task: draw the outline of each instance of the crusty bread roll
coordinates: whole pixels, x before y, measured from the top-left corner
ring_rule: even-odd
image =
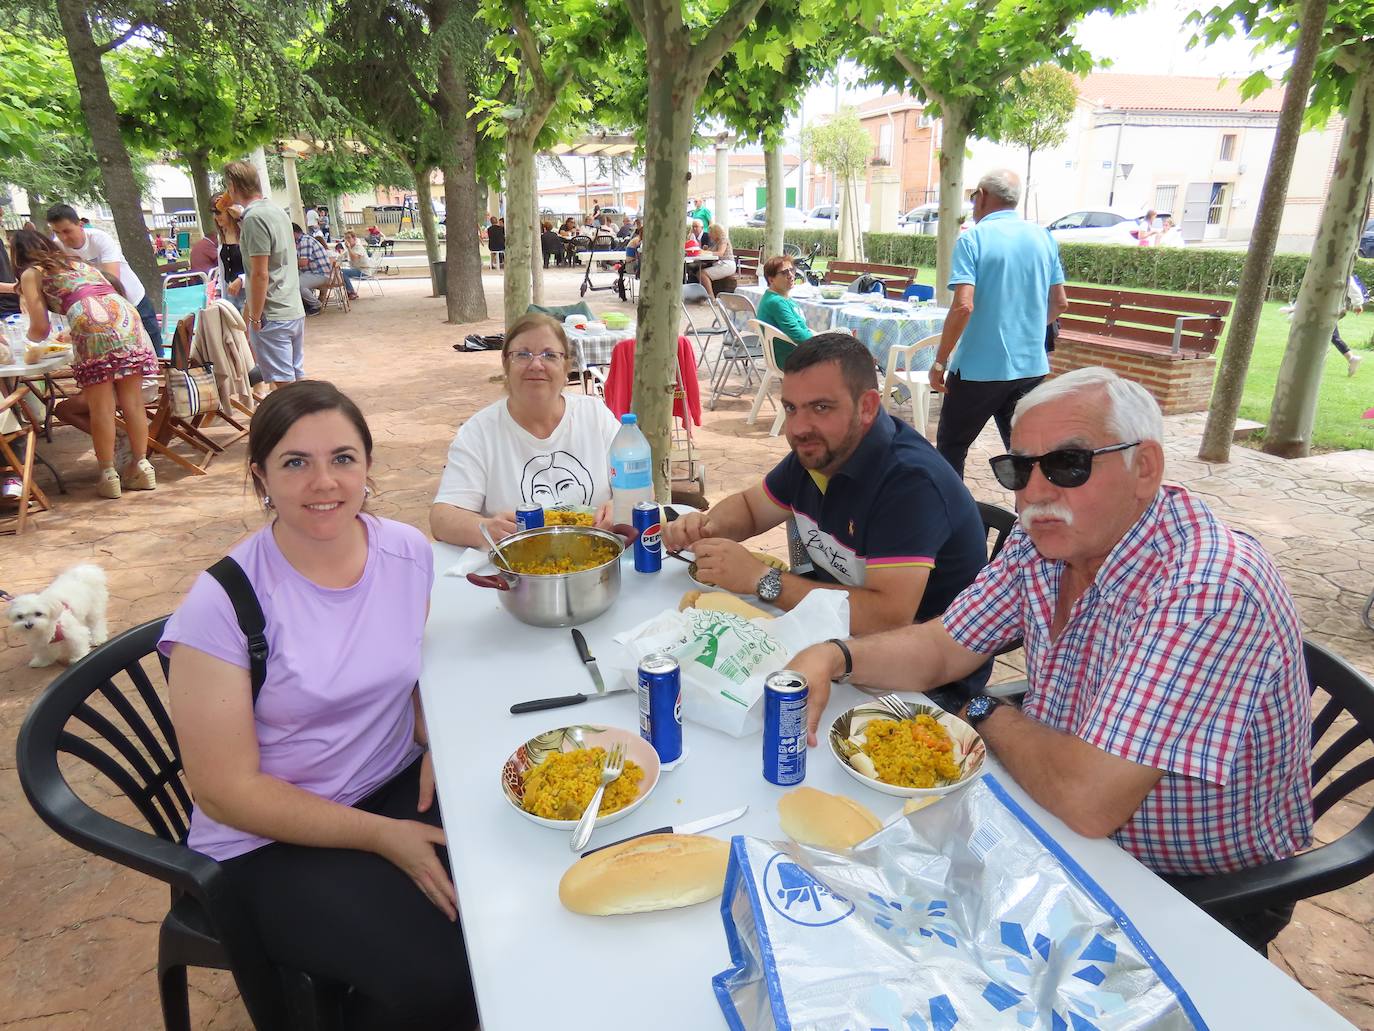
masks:
[[[568,910],[587,915],[600,916],[655,911],[689,906],[718,897],[722,892],[729,851],[728,842],[706,836],[661,834],[644,836],[599,851],[578,861],[565,874],[559,884],[559,899]]]
[[[685,593],[678,606],[680,611],[690,608],[729,612],[740,616],[745,619],[765,618],[769,619],[773,618],[770,614],[752,605],[735,595],[724,592],[712,592],[695,590]]]
[[[933,796],[915,797],[908,799],[903,808],[904,815],[908,815],[935,803],[943,796]]]
[[[799,843],[833,851],[849,849],[881,829],[882,825],[875,815],[863,805],[847,797],[829,794],[809,787],[800,787],[783,796],[778,805],[780,824],[786,834]]]

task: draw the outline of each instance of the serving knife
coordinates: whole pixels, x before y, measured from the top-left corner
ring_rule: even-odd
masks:
[[[596,690],[595,694],[577,694],[539,699],[514,704],[510,708],[510,714],[518,714],[578,704],[593,698],[601,698],[631,690],[638,685],[628,684],[609,689],[606,688],[594,658],[583,635],[580,630],[573,628],[571,633],[580,657],[591,677]]]
[[[677,825],[661,827],[644,831],[581,853],[583,858],[601,850],[644,836],[662,834],[694,834],[732,822],[742,817],[748,811],[748,805],[740,807],[697,820]]]

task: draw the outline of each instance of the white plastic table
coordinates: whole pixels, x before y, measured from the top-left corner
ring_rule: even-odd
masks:
[[[718,903],[634,916],[599,918],[571,914],[558,903],[557,882],[575,858],[568,848],[569,835],[537,826],[512,809],[498,785],[501,766],[518,744],[544,730],[579,722],[637,728],[634,691],[561,709],[511,716],[507,709],[516,701],[591,689],[567,629],[540,629],[520,623],[500,606],[496,593],[443,574],[464,550],[436,543],[436,581],[424,643],[421,688],[434,757],[439,795],[483,1029],[505,1031],[548,1026],[701,1030],[726,1027],[709,979],[730,965]],[[1184,987],[1211,1029],[1350,1028],[1348,1023],[1108,840],[1085,840],[1034,803],[1002,771],[999,778],[1011,794],[1126,911]],[[707,816],[747,802],[746,817],[708,833],[725,838],[739,833],[780,840],[775,804],[786,791],[762,779],[760,738],[735,739],[689,722],[683,726],[687,761],[666,774],[641,808],[619,822],[595,831],[590,848],[648,829]],[[605,676],[616,649],[611,636],[670,606],[691,586],[685,564],[666,559],[659,574],[636,574],[627,552],[620,598],[606,614],[581,627]],[[843,773],[828,750],[811,750],[805,784],[860,800],[887,820],[901,801],[869,790]],[[865,697],[855,688],[836,684],[828,713],[834,715]]]

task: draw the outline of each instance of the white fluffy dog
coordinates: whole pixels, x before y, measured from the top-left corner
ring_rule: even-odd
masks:
[[[108,638],[106,614],[108,595],[105,572],[96,564],[82,564],[63,572],[42,592],[13,597],[8,609],[9,624],[26,639],[33,653],[29,666],[41,668],[59,661],[69,664],[79,660]]]

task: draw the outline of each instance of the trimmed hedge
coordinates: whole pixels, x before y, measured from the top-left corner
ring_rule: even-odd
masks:
[[[1059,249],[1067,280],[1143,290],[1158,290],[1226,296],[1234,296],[1247,252],[1196,248],[1168,248],[1064,243]],[[936,264],[936,237],[903,233],[865,233],[865,250],[871,262],[931,268]],[[1267,298],[1289,301],[1295,298],[1309,259],[1301,254],[1276,254],[1273,260]],[[819,241],[822,255],[835,256],[839,234],[832,230],[788,230],[784,239],[806,251]],[[747,248],[762,247],[763,229],[740,228],[731,231],[733,244]],[[1374,287],[1374,259],[1357,259],[1354,272]]]

